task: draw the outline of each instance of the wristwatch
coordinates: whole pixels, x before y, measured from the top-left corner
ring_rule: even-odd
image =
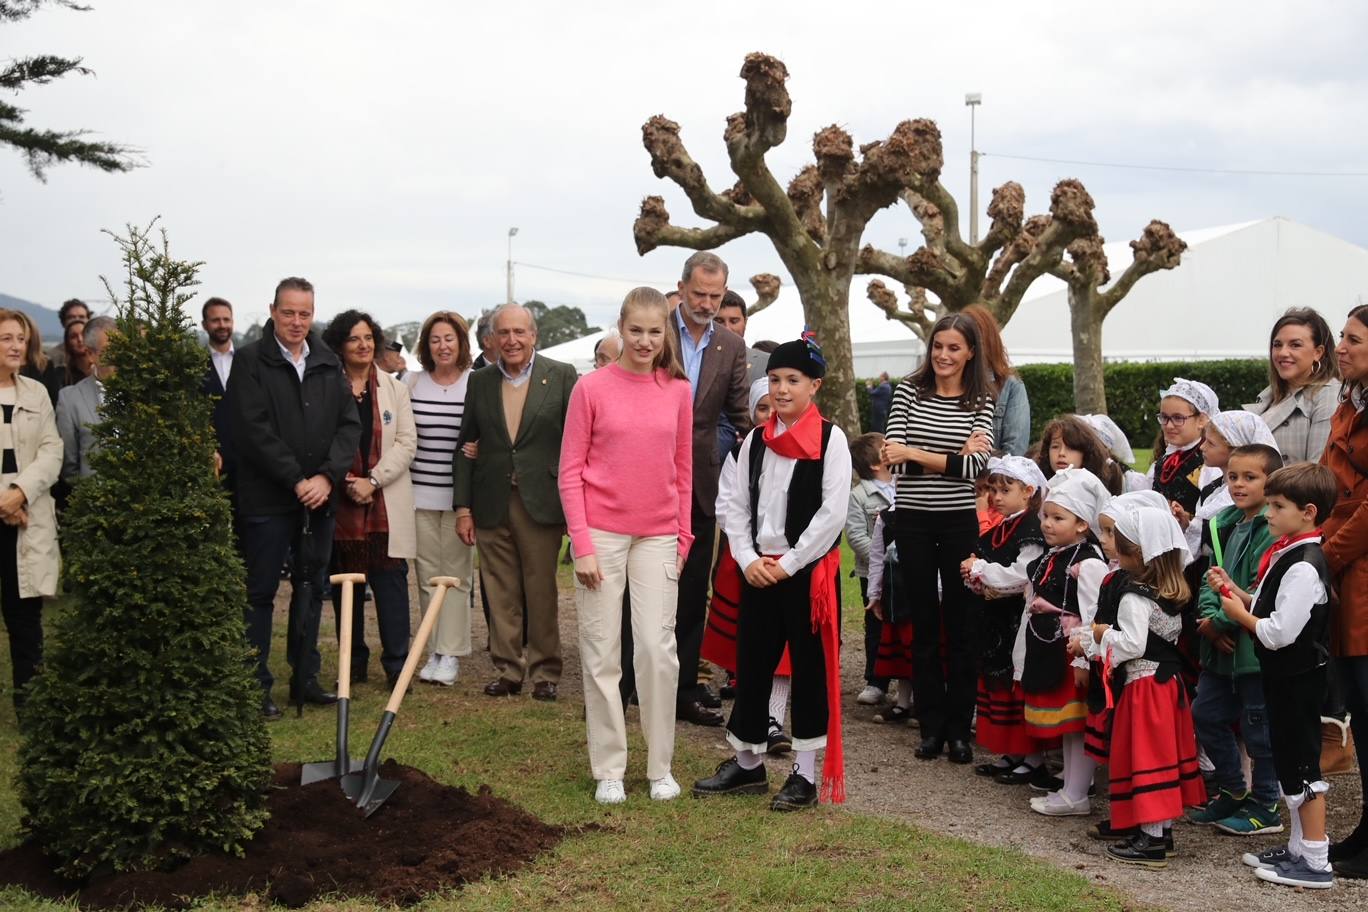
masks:
[[[377,479],[373,473],[368,476],[368,480],[372,485],[375,490],[378,490],[381,486],[380,482]]]

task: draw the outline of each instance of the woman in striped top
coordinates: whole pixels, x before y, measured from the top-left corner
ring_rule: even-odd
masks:
[[[959,573],[959,565],[973,553],[979,533],[975,499],[975,480],[985,467],[993,442],[994,407],[991,380],[985,360],[979,356],[979,336],[974,319],[963,314],[948,314],[933,326],[923,364],[896,389],[890,411],[883,454],[896,479],[895,540],[914,617],[914,697],[923,740],[915,755],[921,759],[936,759],[949,741],[949,759],[960,764],[971,762],[970,725],[974,708],[976,679],[970,644],[970,600]]]
[[[473,547],[464,544],[456,534],[452,476],[453,458],[461,428],[471,357],[468,327],[463,318],[453,312],[437,312],[424,321],[416,352],[424,371],[407,374],[418,438],[416,456],[410,467],[416,511],[417,543],[416,569],[424,603],[431,599],[429,579],[435,576],[454,576],[461,580],[461,589],[447,591],[433,639],[430,659],[418,675],[421,681],[452,686],[459,674],[459,657],[471,653],[470,588],[473,571]]]

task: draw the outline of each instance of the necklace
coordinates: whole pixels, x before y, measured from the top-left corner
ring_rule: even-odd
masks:
[[[992,530],[990,539],[992,546],[995,550],[1003,547],[1014,534],[1025,517],[1025,512],[1014,520],[1001,523]]]

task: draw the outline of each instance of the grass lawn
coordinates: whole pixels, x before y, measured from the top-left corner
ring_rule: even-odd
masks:
[[[566,838],[558,849],[515,876],[480,882],[428,901],[422,908],[485,910],[723,909],[1052,910],[1117,910],[1138,908],[1135,903],[1070,873],[1011,850],[982,847],[900,823],[827,806],[814,813],[782,816],[769,812],[759,799],[696,801],[686,796],[669,804],[654,804],[646,798],[643,745],[636,729],[632,733],[627,805],[608,811],[593,802],[578,687],[569,688],[559,703],[547,705],[524,698],[493,701],[478,694],[478,676],[464,670],[455,688],[416,687],[405,703],[387,745],[387,755],[424,770],[440,781],[472,788],[489,782],[497,793],[553,823],[574,826],[594,824],[601,828]],[[276,760],[322,760],[332,757],[334,715],[313,708],[297,721],[290,709],[285,719],[269,726]],[[17,843],[20,808],[13,790],[17,733],[7,699],[0,708],[0,847]],[[362,756],[387,694],[373,682],[353,693],[352,754]],[[684,787],[713,768],[723,751],[681,736],[673,770]],[[72,908],[0,889],[0,908],[25,912]],[[259,909],[255,899],[202,903],[205,909]],[[373,909],[373,903],[314,904],[317,909]],[[323,642],[325,666],[335,659],[335,649],[326,633]],[[859,626],[859,612],[846,611],[847,626]],[[366,863],[366,847],[356,846],[356,863]],[[275,655],[283,657],[284,641],[278,634]],[[857,587],[847,605],[859,604]],[[10,672],[0,657],[0,676]]]

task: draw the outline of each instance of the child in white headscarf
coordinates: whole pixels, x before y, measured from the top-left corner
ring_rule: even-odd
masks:
[[[1194,512],[1194,522],[1197,526],[1197,542],[1202,542],[1203,528],[1209,520],[1232,503],[1226,484],[1225,472],[1231,451],[1239,447],[1259,444],[1278,449],[1277,443],[1271,431],[1259,416],[1243,410],[1219,412],[1211,417],[1204,433],[1201,445],[1204,463],[1207,468],[1221,469],[1220,475],[1208,481],[1199,492],[1197,506]],[[1187,540],[1194,556],[1198,551],[1192,548],[1193,536],[1189,534]]]
[[[1173,384],[1162,392],[1157,419],[1161,428],[1155,445],[1154,458],[1148,473],[1152,488],[1165,496],[1172,505],[1173,513],[1187,536],[1190,552],[1196,555],[1200,545],[1200,525],[1193,527],[1192,521],[1202,488],[1222,474],[1221,470],[1206,467],[1200,445],[1210,418],[1220,410],[1215,391],[1203,383],[1176,377]]]
[[[1078,417],[1090,425],[1107,447],[1115,463],[1123,473],[1123,491],[1127,493],[1150,489],[1150,483],[1145,474],[1135,471],[1132,467],[1135,462],[1135,454],[1125,434],[1112,418],[1104,414],[1079,415]]]

